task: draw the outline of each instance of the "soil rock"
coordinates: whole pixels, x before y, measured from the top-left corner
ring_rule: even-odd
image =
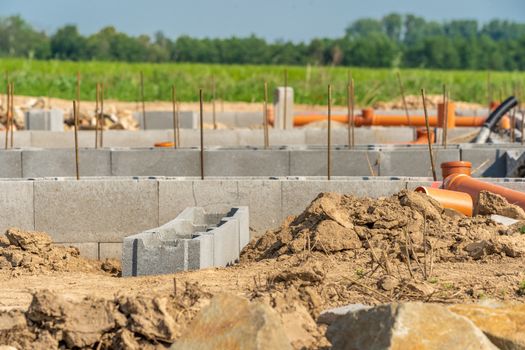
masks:
[[[486,191],[481,191],[479,194],[477,208],[477,214],[482,215],[489,215],[494,214],[504,216],[515,219],[520,220],[525,220],[525,211],[520,207],[516,205],[509,203],[503,196],[493,193]]]
[[[328,328],[327,335],[332,344],[334,350],[341,349],[425,349],[429,350],[436,349],[462,350],[469,349],[497,349],[481,331],[472,324],[469,320],[450,311],[445,307],[434,304],[411,303],[391,304],[383,305],[370,309],[347,314],[339,318]]]
[[[489,306],[476,304],[464,305],[450,305],[449,310],[460,315],[468,318],[479,328],[483,331],[488,338],[497,346],[502,349],[525,349],[525,304],[504,304],[493,307]]]
[[[291,349],[290,342],[286,335],[279,315],[271,308],[263,303],[258,302],[250,303],[246,298],[225,294],[219,294],[212,299],[209,305],[202,310],[189,325],[185,334],[173,345],[172,349],[182,350],[197,349],[205,350],[210,349]]]

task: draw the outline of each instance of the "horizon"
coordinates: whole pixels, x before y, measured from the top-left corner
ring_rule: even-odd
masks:
[[[51,34],[64,25],[71,24],[76,25],[82,35],[90,35],[108,26],[113,26],[119,31],[134,36],[145,34],[151,36],[160,31],[170,38],[175,38],[186,35],[196,38],[220,38],[256,36],[272,42],[279,41],[306,42],[316,38],[330,38],[342,36],[346,27],[357,19],[368,18],[378,19],[390,13],[411,14],[421,17],[428,21],[446,22],[454,20],[476,20],[481,25],[496,19],[521,23],[525,22],[525,2],[518,0],[505,0],[495,4],[490,0],[465,0],[459,3],[453,0],[445,0],[439,3],[415,3],[410,0],[401,0],[394,3],[388,0],[369,0],[366,8],[351,6],[358,1],[333,0],[329,2],[318,0],[307,0],[299,6],[296,0],[269,0],[263,4],[252,1],[229,0],[219,3],[212,0],[184,0],[173,3],[168,0],[152,0],[148,2],[147,14],[140,0],[128,0],[125,7],[115,0],[93,0],[88,3],[80,1],[62,0],[53,0],[44,2],[37,0],[4,0],[0,5],[0,12],[4,17],[19,15],[37,29]],[[454,8],[453,14],[448,10]],[[199,8],[199,12],[195,11],[195,7]],[[117,11],[120,15],[114,16]]]

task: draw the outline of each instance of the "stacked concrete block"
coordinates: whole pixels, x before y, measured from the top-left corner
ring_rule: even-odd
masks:
[[[45,110],[41,109],[29,109],[25,114],[25,126],[26,130],[36,130],[59,131],[64,131],[64,118],[63,111],[58,109]]]
[[[293,128],[294,108],[294,92],[293,88],[289,87],[277,87],[274,92],[273,108],[274,114],[275,119],[274,128],[281,129],[287,129],[289,130]]]
[[[144,116],[142,112],[137,112],[133,113],[133,117],[140,124],[140,129],[144,130],[167,129],[174,129],[173,118],[173,111],[146,111],[146,123],[144,123]],[[199,117],[197,113],[190,111],[181,111],[179,114],[179,127],[186,129],[196,129],[199,125]]]
[[[239,207],[233,208],[226,214],[207,213],[202,207],[191,207],[186,209],[175,219],[157,228],[124,238],[122,257],[122,276],[132,276],[166,274],[215,266],[226,266],[238,260],[242,248],[249,242],[249,216],[247,207]]]

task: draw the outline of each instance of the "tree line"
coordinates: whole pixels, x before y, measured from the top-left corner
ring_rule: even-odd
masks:
[[[332,65],[339,66],[433,68],[438,69],[501,70],[525,70],[525,24],[495,19],[482,25],[475,20],[455,20],[443,22],[428,21],[420,17],[393,13],[378,19],[365,18],[354,21],[346,29],[344,35],[339,38],[317,38],[307,42],[276,41],[271,43],[258,36],[222,38],[194,38],[184,35],[172,40],[159,31],[152,37],[147,35],[133,36],[120,32],[112,26],[106,27],[94,34],[87,36],[80,34],[75,25],[65,25],[51,35],[38,30],[19,16],[0,18],[0,57],[24,57],[44,60],[51,59],[81,61],[95,60],[137,62],[185,62],[239,64]]]

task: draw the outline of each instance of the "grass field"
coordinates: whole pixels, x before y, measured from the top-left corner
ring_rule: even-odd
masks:
[[[79,70],[82,77],[81,99],[95,100],[95,84],[103,81],[106,85],[106,98],[127,101],[139,100],[140,71],[144,71],[145,83],[145,99],[149,101],[158,100],[171,100],[171,84],[176,84],[178,97],[184,101],[196,101],[198,97],[198,89],[203,88],[207,99],[211,98],[211,77],[215,76],[216,86],[216,98],[228,101],[244,101],[248,102],[263,101],[263,81],[268,81],[270,95],[276,85],[284,85],[284,70],[288,69],[289,85],[295,88],[295,99],[296,103],[325,104],[327,84],[333,84],[334,104],[345,104],[346,86],[350,70],[355,81],[356,99],[359,104],[370,104],[377,101],[390,101],[399,97],[399,89],[394,69],[323,67],[245,66],[237,65],[177,64],[139,64],[112,62],[87,62],[35,61],[19,59],[0,59],[0,69],[9,72],[9,76],[15,83],[16,94],[35,96],[46,96],[70,99],[74,98],[76,74]],[[487,89],[488,73],[481,71],[444,71],[434,70],[404,69],[400,71],[405,86],[406,94],[419,94],[420,88],[424,87],[429,94],[439,94],[442,90],[442,84],[446,83],[451,91],[451,98],[457,100],[484,103],[488,100]],[[499,98],[500,93],[506,96],[512,93],[514,86],[520,86],[525,80],[525,72],[494,72],[490,74],[495,99]],[[6,84],[2,84],[0,92],[4,93]]]

